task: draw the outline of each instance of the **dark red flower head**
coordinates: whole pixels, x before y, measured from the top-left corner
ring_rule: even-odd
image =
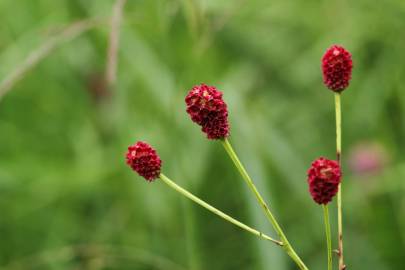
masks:
[[[346,50],[342,47],[337,45],[333,45],[327,50],[322,59],[323,80],[326,86],[333,91],[340,92],[347,88],[349,84],[351,77],[353,64],[352,63],[351,54]]]
[[[202,131],[207,134],[208,139],[219,139],[228,137],[230,129],[229,127],[227,106],[222,97],[222,92],[218,91],[214,86],[208,86],[202,83],[201,85],[195,86],[191,89],[185,99],[187,106],[187,112],[193,121],[202,127]]]
[[[162,162],[155,150],[148,144],[144,142],[138,141],[136,144],[129,146],[126,155],[126,163],[135,171],[141,176],[145,178],[146,180],[151,181],[159,177]]]
[[[309,191],[315,202],[319,204],[325,204],[329,203],[338,191],[338,187],[341,179],[341,172],[340,167],[337,161],[331,160],[325,158],[321,157],[314,161],[308,171],[308,177]]]

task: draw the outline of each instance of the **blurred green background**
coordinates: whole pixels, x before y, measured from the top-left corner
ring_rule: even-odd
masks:
[[[126,147],[138,140],[145,140],[155,147],[163,160],[164,173],[197,195],[240,220],[273,236],[273,231],[219,142],[207,140],[185,112],[184,96],[191,87],[202,82],[216,86],[223,92],[230,111],[231,141],[246,167],[278,218],[291,242],[310,269],[326,269],[326,248],[321,207],[314,203],[307,192],[306,171],[312,161],[319,156],[335,157],[335,130],[333,94],[323,86],[319,61],[327,47],[337,42],[353,53],[354,69],[351,85],[343,95],[344,234],[347,269],[404,269],[405,261],[405,34],[405,0],[368,1],[198,0],[128,0],[123,9],[118,56],[117,80],[111,88],[107,86],[104,78],[110,30],[109,23],[115,1],[105,0],[48,0],[28,1],[0,0],[0,81],[20,68],[29,54],[56,37],[64,36],[63,28],[82,19],[99,18],[95,26],[74,38],[60,41],[40,61],[15,80],[7,95],[1,89],[0,110],[0,269],[193,269],[297,269],[280,248],[246,233],[188,201],[159,181],[148,183],[131,171],[124,163]],[[330,205],[332,219],[333,245],[337,248],[336,203]]]

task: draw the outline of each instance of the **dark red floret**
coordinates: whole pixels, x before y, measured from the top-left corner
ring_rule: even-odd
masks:
[[[146,180],[151,181],[159,177],[162,162],[160,158],[154,149],[148,144],[144,142],[138,141],[136,144],[129,146],[126,155],[126,163],[135,171],[141,176],[145,178]]]
[[[328,204],[336,194],[338,192],[339,184],[341,180],[341,170],[339,165],[337,161],[331,160],[325,158],[321,157],[314,161],[308,171],[308,177],[309,191],[314,201],[319,204]]]
[[[326,86],[333,91],[340,92],[346,89],[349,85],[351,79],[352,69],[353,65],[351,55],[347,50],[342,47],[337,45],[333,45],[327,50],[322,59],[323,80]]]
[[[187,112],[190,116],[191,120],[201,126],[202,131],[206,134],[208,139],[220,139],[228,137],[230,130],[228,120],[228,115],[227,106],[222,97],[222,92],[218,91],[214,86],[208,86],[202,83],[201,85],[195,86],[191,89],[185,99],[187,107]]]

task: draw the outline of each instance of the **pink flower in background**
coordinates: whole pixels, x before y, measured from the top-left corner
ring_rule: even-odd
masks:
[[[369,142],[361,142],[353,147],[350,152],[349,157],[349,166],[352,172],[359,175],[364,175],[375,174],[381,171],[387,163],[388,159],[387,154],[383,146],[377,143]]]

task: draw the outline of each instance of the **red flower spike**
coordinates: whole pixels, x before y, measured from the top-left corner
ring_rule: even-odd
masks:
[[[342,47],[337,45],[333,45],[327,50],[322,59],[322,63],[323,79],[325,85],[331,90],[335,92],[341,92],[349,86],[349,82],[351,78],[352,70],[353,65],[350,53]]]
[[[154,149],[148,144],[144,142],[138,141],[137,143],[128,147],[128,151],[126,154],[126,163],[135,171],[141,176],[145,178],[148,181],[152,181],[159,177],[162,162],[160,158]]]
[[[328,204],[336,194],[338,191],[338,187],[341,180],[341,170],[339,165],[337,161],[331,160],[321,157],[314,161],[309,169],[307,173],[308,177],[309,191],[315,202],[319,204]]]
[[[202,83],[201,85],[195,86],[191,89],[185,99],[187,107],[187,112],[190,116],[192,121],[196,123],[202,127],[202,131],[207,134],[207,139],[220,139],[228,137],[230,129],[229,127],[227,106],[222,97],[222,92],[218,91],[214,86],[208,86]]]

